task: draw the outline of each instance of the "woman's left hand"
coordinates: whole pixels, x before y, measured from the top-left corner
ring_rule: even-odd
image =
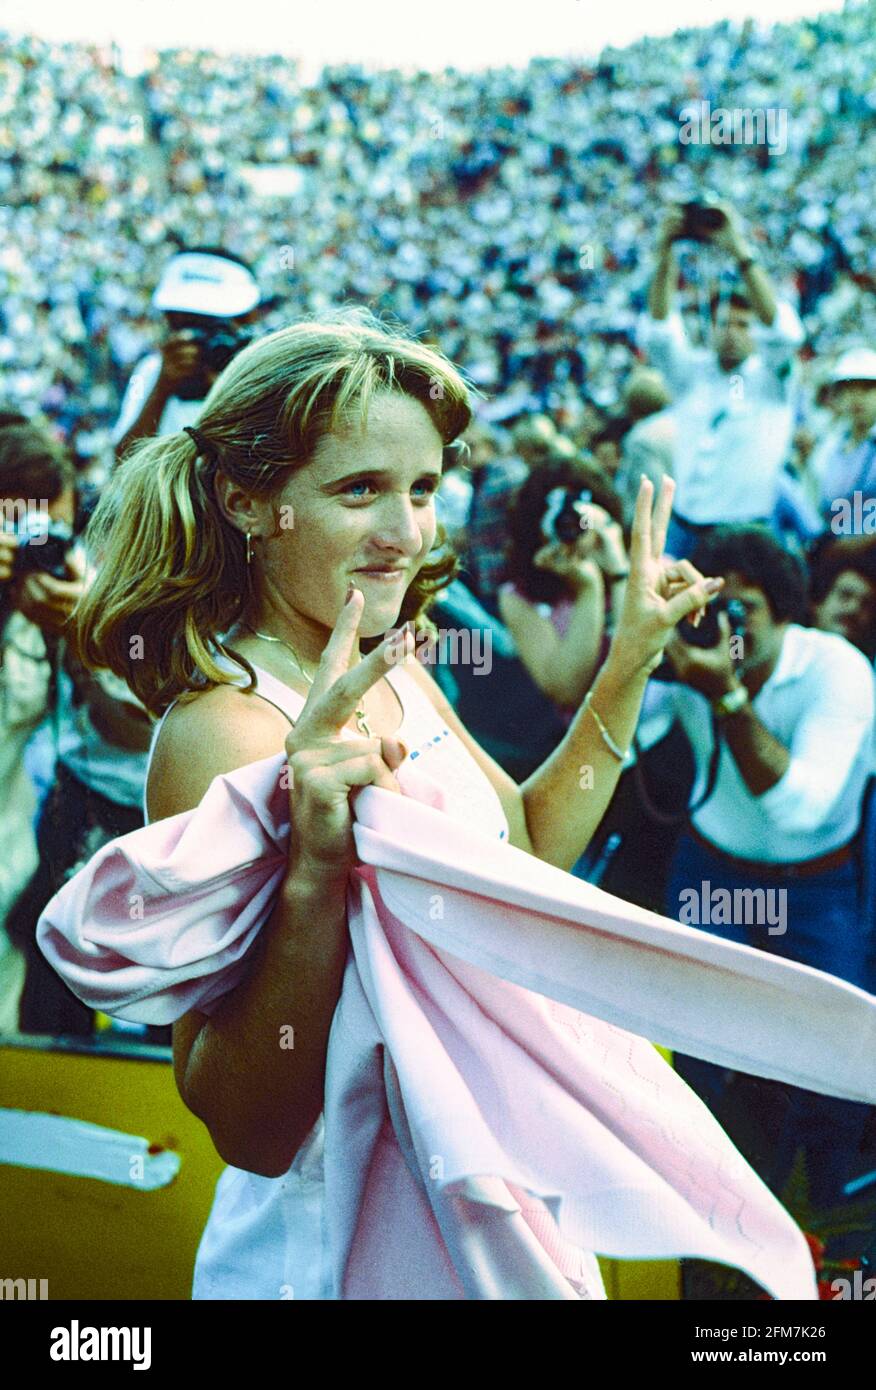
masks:
[[[622,667],[625,675],[649,674],[660,664],[666,644],[672,636],[678,622],[699,610],[700,614],[724,586],[723,578],[704,577],[688,560],[675,561],[663,555],[675,487],[675,482],[665,475],[655,504],[653,483],[643,475],[637,499],[630,546],[630,570],[620,617],[608,661]]]

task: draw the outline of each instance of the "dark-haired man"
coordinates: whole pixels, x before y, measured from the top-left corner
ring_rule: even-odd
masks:
[[[236,339],[243,345],[243,329],[259,314],[261,297],[257,282],[245,262],[220,248],[204,247],[178,253],[167,263],[153,298],[153,307],[164,313],[169,333],[159,350],[149,354],[135,368],[124,395],[113,437],[119,459],[136,440],[155,434],[173,433],[197,421],[206,394],[233,351]]]
[[[720,522],[745,523],[770,520],[778,500],[781,473],[789,453],[793,430],[791,390],[794,352],[804,339],[804,328],[791,304],[778,300],[751,244],[745,238],[737,215],[726,202],[715,206],[722,216],[718,227],[703,237],[735,260],[742,283],[729,294],[715,294],[711,302],[712,342],[707,348],[690,345],[681,315],[674,307],[678,276],[673,247],[686,233],[682,208],[671,209],[660,230],[657,264],[639,337],[651,363],[661,371],[674,395],[670,412],[675,422],[672,467],[676,482],[675,509],[666,549],[680,558],[690,554],[701,532]]]
[[[872,766],[874,725],[874,673],[863,656],[841,637],[802,626],[806,603],[806,576],[801,564],[762,527],[728,527],[715,529],[697,548],[691,562],[726,578],[722,599],[737,604],[733,637],[726,612],[720,615],[720,639],[705,649],[676,636],[666,650],[680,684],[667,686],[664,698],[681,720],[694,752],[698,773],[689,832],[680,836],[669,878],[666,914],[720,936],[787,957],[873,990],[870,932],[872,905],[864,903],[856,840],[861,820],[863,794]],[[776,1192],[785,1185],[798,1149],[803,1150],[813,1203],[827,1207],[841,1200],[842,1185],[853,1175],[868,1108],[748,1077],[725,1097],[729,1074],[708,1064],[681,1057],[678,1069],[715,1109],[735,1140]],[[706,789],[716,745],[712,793],[696,807]]]
[[[844,547],[835,544],[826,550],[813,568],[811,585],[812,625],[823,631],[832,632],[845,638],[872,660],[876,657],[876,558],[872,555],[848,553]]]

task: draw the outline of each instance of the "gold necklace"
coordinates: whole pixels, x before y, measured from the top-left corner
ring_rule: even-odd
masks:
[[[261,639],[280,644],[287,648],[291,654],[297,667],[309,686],[313,687],[314,679],[305,669],[293,646],[286,640],[256,630],[248,624],[242,624],[254,635]],[[358,731],[369,737],[374,737],[373,731],[369,728],[367,712],[364,707],[354,710]]]

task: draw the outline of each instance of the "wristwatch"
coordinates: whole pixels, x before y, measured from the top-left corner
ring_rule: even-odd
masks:
[[[749,703],[749,693],[744,684],[740,683],[712,702],[712,710],[718,718],[724,718],[737,712]]]

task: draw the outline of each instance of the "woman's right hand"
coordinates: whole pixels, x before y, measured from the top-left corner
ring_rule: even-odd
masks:
[[[369,689],[386,674],[387,667],[402,659],[415,648],[409,632],[403,639],[395,631],[350,670],[349,663],[364,605],[363,593],[357,589],[342,609],[297,722],[286,738],[285,747],[290,774],[291,855],[289,868],[316,876],[345,877],[355,859],[350,792],[369,784],[401,792],[393,774],[408,753],[403,743],[395,738],[352,736],[342,731]]]

